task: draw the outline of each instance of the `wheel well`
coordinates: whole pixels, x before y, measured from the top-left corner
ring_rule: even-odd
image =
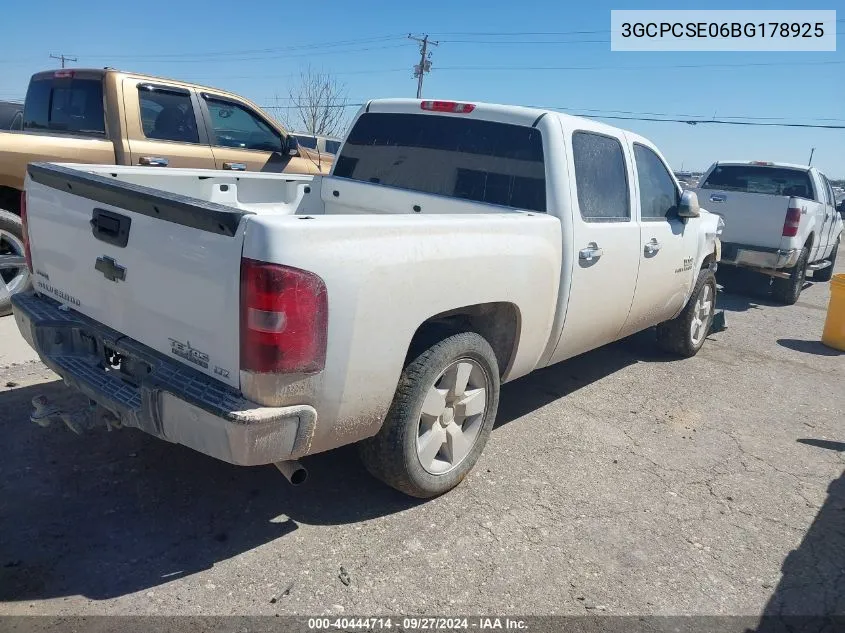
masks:
[[[420,353],[435,343],[456,333],[469,331],[477,333],[487,340],[493,349],[499,366],[500,374],[504,375],[508,368],[517,344],[520,318],[518,309],[514,304],[505,302],[491,302],[466,306],[432,316],[418,327],[410,343],[405,361],[405,366]]]
[[[16,215],[20,215],[20,197],[21,191],[11,187],[4,186],[0,186],[0,209],[2,209],[13,213]]]
[[[814,233],[810,233],[804,245],[804,247],[811,248],[813,243],[814,237]]]
[[[715,263],[716,257],[715,251],[707,255],[702,262],[700,270],[703,270],[707,268],[712,264]]]

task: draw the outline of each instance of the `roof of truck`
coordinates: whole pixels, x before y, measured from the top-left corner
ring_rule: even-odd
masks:
[[[474,107],[469,116],[498,122],[532,126],[543,116],[549,114],[568,122],[572,125],[576,125],[581,121],[589,121],[592,128],[599,127],[610,133],[629,132],[620,128],[606,124],[596,120],[570,115],[554,110],[530,107],[489,103],[471,100],[454,100],[392,98],[388,99],[375,99],[368,102],[362,110],[369,111],[420,113],[422,102],[438,102],[472,104]],[[462,114],[456,114],[446,113],[455,116],[465,116]],[[443,114],[443,112],[431,112],[431,114]]]
[[[754,160],[720,160],[715,164],[722,165],[727,165],[731,166],[736,165],[751,165],[767,167],[785,168],[808,171],[813,167],[806,165],[778,162]]]
[[[99,68],[75,68],[56,69],[40,71],[36,73],[31,77],[34,79],[42,79],[51,77],[58,73],[69,73],[85,75],[97,75],[116,74],[143,80],[162,81],[177,86],[201,90],[205,89],[225,95],[234,96],[241,100],[247,100],[246,98],[230,91],[203,84],[187,81],[170,77],[166,77],[144,73],[129,71],[111,67]]]

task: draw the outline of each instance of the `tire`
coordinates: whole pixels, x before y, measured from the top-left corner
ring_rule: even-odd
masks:
[[[712,270],[706,269],[700,271],[691,296],[687,304],[679,315],[673,319],[660,324],[657,328],[657,341],[660,348],[667,352],[686,358],[694,356],[701,348],[711,328],[715,310],[716,296],[716,279]]]
[[[791,276],[787,279],[774,278],[772,284],[772,294],[775,299],[786,305],[792,305],[796,303],[801,293],[806,277],[809,254],[809,249],[804,247],[795,266],[789,270]]]
[[[9,255],[24,256],[23,245],[23,228],[21,218],[10,212],[0,209],[0,255]],[[24,263],[21,268],[0,270],[0,283],[6,284],[9,295],[18,293],[29,288],[31,284],[30,274]],[[10,297],[0,298],[0,317],[11,313],[11,301]]]
[[[497,413],[500,384],[498,364],[490,344],[476,333],[464,332],[449,336],[422,351],[407,364],[401,375],[393,401],[379,433],[359,444],[359,453],[366,468],[375,477],[395,489],[417,498],[431,498],[442,494],[457,486],[476,463],[489,437]],[[465,415],[468,403],[474,412]],[[460,384],[465,377],[467,386],[462,388]]]
[[[837,255],[840,245],[840,239],[838,238],[831,254],[825,261],[829,261],[831,265],[826,268],[813,272],[813,277],[814,281],[828,282],[832,279],[836,262]]]

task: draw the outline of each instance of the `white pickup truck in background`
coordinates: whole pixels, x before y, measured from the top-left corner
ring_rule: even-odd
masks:
[[[33,421],[62,420],[77,431],[101,423],[133,427],[238,465],[275,464],[295,483],[305,477],[297,458],[358,441],[366,468],[385,482],[411,495],[430,498],[457,485],[477,460],[493,427],[501,384],[655,325],[659,344],[680,356],[694,356],[707,336],[714,315],[720,220],[699,208],[695,194],[683,193],[662,156],[646,138],[602,124],[549,111],[493,105],[411,100],[370,101],[357,116],[329,177],[126,167],[30,164],[24,214],[35,290],[12,297],[19,330],[47,365],[92,401],[87,410],[63,411],[37,398]]]
[[[827,178],[814,167],[757,161],[719,161],[711,166],[703,176],[697,192],[699,198],[711,211],[725,218],[726,227],[722,236],[722,263],[764,274],[767,285],[771,281],[773,295],[783,303],[793,304],[798,300],[808,271],[813,271],[815,281],[830,281],[843,229],[843,222],[836,208],[835,196]],[[723,266],[720,277],[726,279],[728,284],[733,280],[730,269]]]

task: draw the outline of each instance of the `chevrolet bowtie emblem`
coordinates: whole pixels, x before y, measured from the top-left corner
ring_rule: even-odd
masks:
[[[103,274],[106,279],[116,282],[125,280],[126,272],[126,268],[117,264],[115,260],[110,257],[105,256],[97,258],[95,265],[95,269]]]

